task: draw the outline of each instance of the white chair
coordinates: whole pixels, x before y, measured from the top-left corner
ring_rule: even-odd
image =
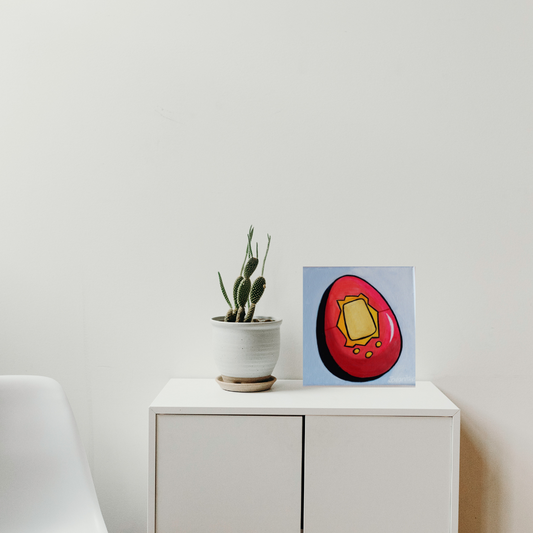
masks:
[[[0,376],[0,533],[107,533],[97,498],[90,470],[72,411],[62,387],[53,379],[37,376]]]

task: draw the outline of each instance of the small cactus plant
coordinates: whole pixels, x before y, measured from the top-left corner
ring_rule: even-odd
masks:
[[[256,242],[256,252],[254,257],[252,243],[254,229],[251,225],[247,237],[247,244],[245,256],[240,273],[233,285],[233,305],[226,292],[220,272],[218,274],[221,291],[229,307],[224,319],[225,322],[252,322],[256,306],[264,292],[266,288],[266,281],[263,276],[266,260],[270,245],[271,236],[267,234],[268,241],[266,251],[263,260],[261,275],[256,278],[252,284],[251,277],[259,264],[258,251],[258,246]]]

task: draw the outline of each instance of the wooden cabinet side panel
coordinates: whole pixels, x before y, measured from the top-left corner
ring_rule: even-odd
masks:
[[[452,417],[390,417],[368,416],[354,417],[332,416],[307,416],[305,424],[305,452],[304,533],[352,533],[359,530],[368,533],[450,533],[452,522]]]
[[[218,533],[265,533],[269,532],[300,533],[302,417],[264,416],[181,415],[157,415],[156,511],[156,533],[204,533],[214,531]]]

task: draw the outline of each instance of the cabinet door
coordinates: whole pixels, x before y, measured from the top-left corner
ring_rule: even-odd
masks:
[[[301,516],[302,417],[268,416],[176,415],[157,415],[156,472],[156,533],[163,533],[268,533],[300,533]]]
[[[452,439],[452,417],[308,416],[305,423],[304,522],[305,533],[450,533],[451,523]]]

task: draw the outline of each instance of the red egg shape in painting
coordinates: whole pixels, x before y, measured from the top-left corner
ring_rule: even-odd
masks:
[[[347,275],[339,278],[328,287],[321,300],[317,317],[317,343],[320,356],[327,369],[336,376],[347,381],[358,382],[374,380],[388,372],[398,361],[402,348],[402,335],[395,315],[385,299],[371,284],[356,276]]]

